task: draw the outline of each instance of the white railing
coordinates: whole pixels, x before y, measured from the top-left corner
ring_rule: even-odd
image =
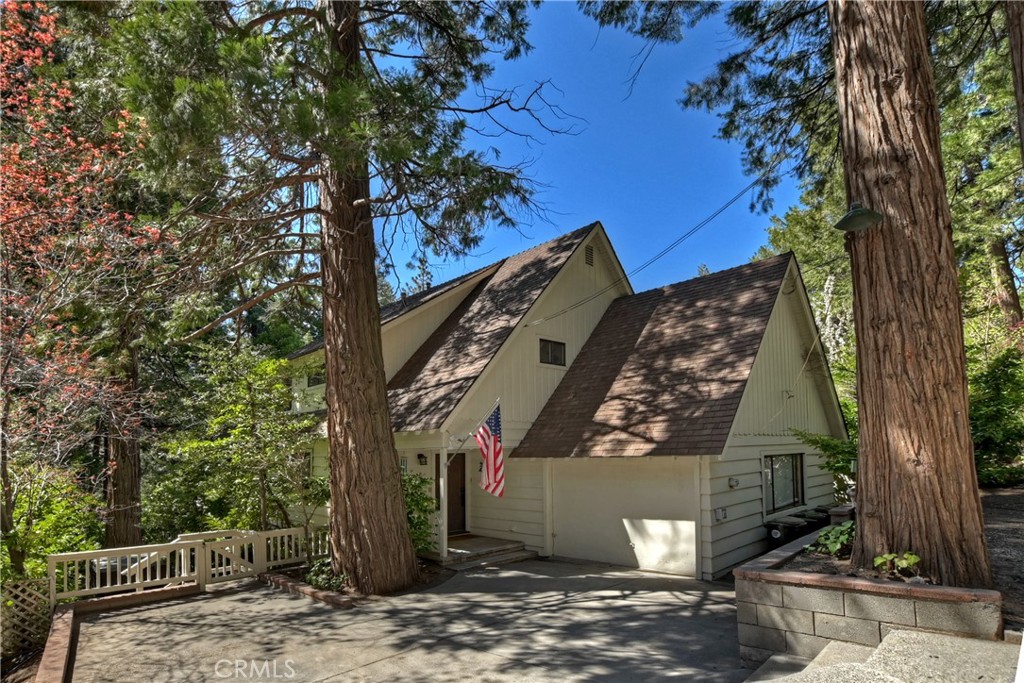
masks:
[[[242,530],[225,530],[184,534],[168,544],[127,547],[52,555],[48,557],[51,611],[59,600],[128,592],[186,584],[197,584],[201,589],[209,584],[254,576],[269,569],[306,562],[307,530],[301,527],[261,532]],[[327,529],[310,529],[308,558],[315,559],[328,555]]]

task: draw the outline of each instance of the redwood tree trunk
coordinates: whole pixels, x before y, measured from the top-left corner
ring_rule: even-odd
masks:
[[[106,522],[104,546],[109,548],[142,545],[141,506],[141,456],[137,430],[138,361],[137,352],[128,349],[122,375],[114,384],[124,393],[117,405],[122,414],[115,414],[110,424]]]
[[[1014,338],[1018,346],[1024,347],[1024,334],[1020,334],[1024,317],[1014,275],[1007,250],[1005,240],[1001,237],[995,237],[988,244],[994,292],[997,303],[1006,325],[1009,330],[1017,333]]]
[[[394,444],[388,410],[377,297],[375,242],[372,219],[368,204],[355,205],[370,196],[367,160],[337,159],[321,163],[320,202],[324,213],[322,233],[322,263],[327,419],[331,500],[330,526],[332,566],[336,572],[345,574],[356,589],[367,594],[389,593],[410,586],[418,577],[418,566],[409,534],[401,485],[399,460]],[[327,37],[338,66],[332,76],[339,79],[359,77],[358,2],[331,1],[324,6]]]
[[[1024,159],[1024,3],[1019,0],[1009,0],[1003,4],[1006,8],[1007,28],[1009,37],[1014,89],[1017,108],[1018,141],[1020,146],[1022,162]]]
[[[835,60],[847,197],[883,214],[883,222],[848,238],[853,273],[860,426],[857,500],[858,522],[853,561],[857,566],[870,567],[875,556],[888,552],[912,551],[921,556],[921,573],[947,585],[987,586],[991,578],[970,435],[962,323],[950,216],[940,155],[938,111],[921,2],[828,1]]]

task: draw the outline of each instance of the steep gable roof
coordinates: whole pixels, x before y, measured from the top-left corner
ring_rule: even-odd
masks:
[[[723,451],[748,378],[792,256],[786,254],[623,298],[612,303],[512,457],[596,457],[717,454]]]
[[[414,294],[400,297],[396,301],[380,306],[380,315],[381,325],[384,325],[455,289],[460,285],[471,280],[480,274],[500,264],[499,261],[439,284],[430,287]],[[320,349],[324,347],[324,340],[320,338],[304,346],[286,357],[291,360],[302,357]]]
[[[494,274],[480,282],[395,375],[388,384],[388,395],[393,431],[427,431],[439,428],[575,250],[598,224],[594,223],[549,241],[504,260]]]

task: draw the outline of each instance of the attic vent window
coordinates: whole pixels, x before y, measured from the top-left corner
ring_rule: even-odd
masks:
[[[594,266],[594,247],[591,245],[586,245],[585,248],[585,261],[586,265],[590,266]]]
[[[540,363],[562,366],[566,366],[566,347],[565,343],[544,339],[540,339]]]

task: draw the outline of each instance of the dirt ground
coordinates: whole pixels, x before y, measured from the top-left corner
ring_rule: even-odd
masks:
[[[1016,630],[1024,629],[1024,488],[1019,488],[985,490],[981,493],[986,523],[986,536],[996,589],[1003,593],[1004,603],[1004,616],[1007,627]]]

